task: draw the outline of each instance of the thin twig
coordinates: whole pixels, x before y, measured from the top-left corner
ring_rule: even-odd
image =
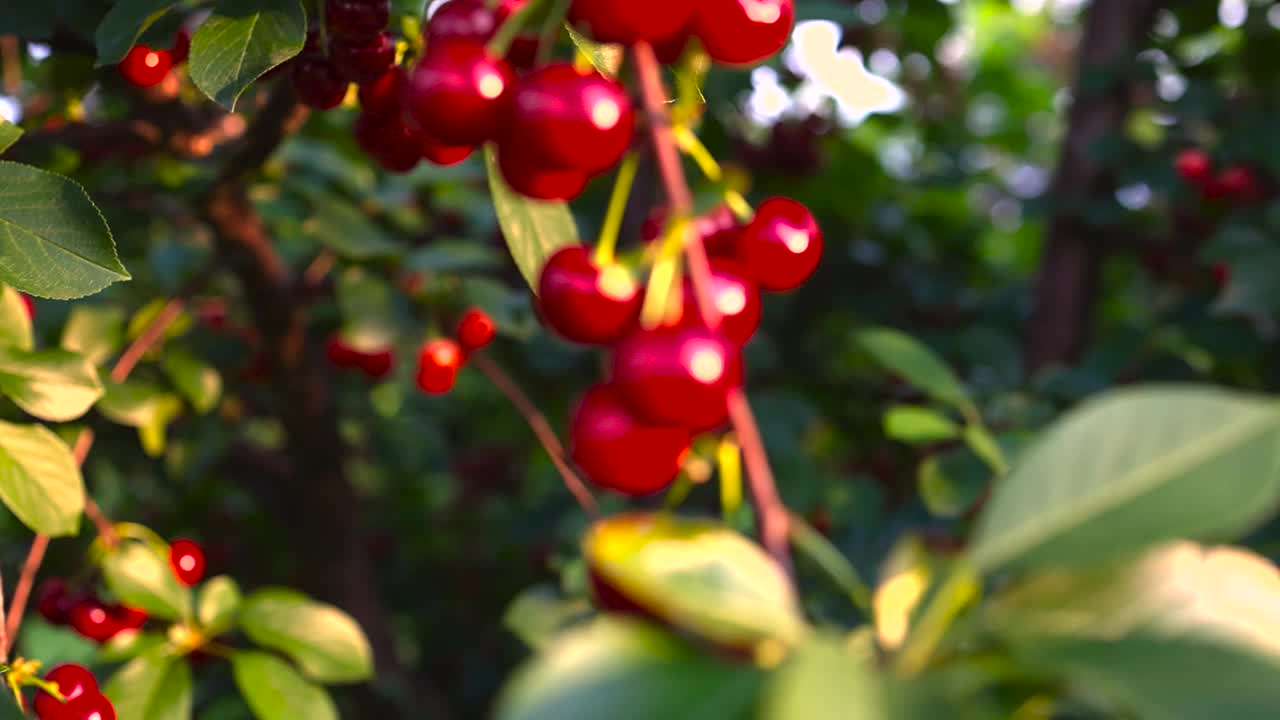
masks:
[[[9,639],[8,631],[5,619],[5,612],[3,602],[0,602],[0,663],[7,663],[9,658],[8,650],[9,646]],[[0,598],[3,598],[3,581],[0,577]]]
[[[558,437],[543,414],[510,376],[486,355],[478,353],[471,356],[469,362],[479,369],[501,391],[524,418],[562,476],[565,485],[588,515],[594,518],[599,514],[597,505],[590,491],[582,480],[569,466],[565,458],[565,450]]]
[[[111,370],[110,375],[112,381],[118,383],[123,382],[149,350],[158,343],[171,325],[182,313],[186,304],[186,297],[176,297],[169,300],[143,331],[126,349]]]
[[[789,573],[791,568],[788,540],[789,515],[778,493],[760,432],[744,390],[737,388],[729,393],[727,400],[730,419],[741,445],[750,491],[758,516],[762,543],[774,560]],[[633,50],[642,99],[653,138],[656,159],[673,218],[684,218],[693,211],[693,199],[682,165],[666,102],[666,94],[654,50],[646,43],[638,43]],[[689,232],[684,241],[684,249],[699,311],[709,328],[716,329],[722,320],[712,298],[712,278],[705,247],[695,233]]]
[[[7,636],[5,648],[6,655],[15,641],[34,582],[36,575],[48,546],[49,536],[42,534],[37,534],[33,540],[22,569],[18,583],[15,589],[9,613],[7,619],[5,632]]]

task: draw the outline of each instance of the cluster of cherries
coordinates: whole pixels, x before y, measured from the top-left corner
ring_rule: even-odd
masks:
[[[563,248],[549,258],[540,276],[538,306],[545,323],[564,338],[578,343],[608,346],[612,348],[611,379],[588,390],[571,419],[570,439],[572,460],[599,486],[638,496],[655,493],[673,482],[695,435],[719,428],[728,420],[728,395],[743,382],[742,346],[756,333],[761,317],[761,290],[780,292],[796,289],[814,273],[823,252],[823,236],[809,210],[791,199],[771,198],[761,205],[751,221],[741,226],[727,209],[719,208],[691,224],[709,255],[710,282],[702,299],[690,277],[683,280],[681,306],[653,328],[641,325],[642,293],[627,269],[616,263],[598,263],[582,245]],[[721,320],[716,328],[709,327],[700,309],[709,302]]]
[[[462,369],[469,355],[486,347],[496,338],[496,326],[492,318],[484,311],[472,307],[464,313],[458,323],[454,338],[436,338],[426,341],[419,350],[416,377],[416,385],[427,394],[446,394],[455,385],[458,372]],[[386,377],[394,367],[393,350],[361,351],[347,344],[340,335],[333,335],[328,342],[327,351],[330,362],[338,368],[356,368],[374,380]]]
[[[191,37],[187,29],[180,29],[171,48],[167,50],[156,50],[144,44],[134,45],[123,60],[118,65],[118,69],[127,82],[136,87],[149,88],[159,84],[167,77],[172,68],[186,61],[190,49]]]
[[[116,720],[117,715],[113,706],[100,690],[96,679],[88,669],[78,664],[63,664],[54,668],[42,678],[55,688],[61,699],[42,689],[36,692],[33,706],[38,720]]]
[[[347,343],[339,334],[335,334],[326,342],[326,353],[331,364],[336,368],[357,370],[374,380],[380,380],[389,375],[394,366],[394,356],[391,349],[382,349],[375,351],[362,350]]]
[[[1263,193],[1256,174],[1247,166],[1237,164],[1217,169],[1211,157],[1201,149],[1192,148],[1181,151],[1175,161],[1175,168],[1181,178],[1188,183],[1198,188],[1203,198],[1207,200],[1217,200],[1247,203],[1261,199]]]

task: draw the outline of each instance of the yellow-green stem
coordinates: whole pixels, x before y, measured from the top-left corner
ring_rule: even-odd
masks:
[[[719,183],[723,181],[723,171],[719,164],[711,153],[691,129],[685,125],[676,125],[672,129],[678,145],[685,154],[692,158],[707,179],[714,183]]]
[[[617,243],[627,203],[637,171],[638,163],[637,155],[633,152],[627,154],[619,167],[600,234],[595,249],[595,261],[598,266],[604,266],[613,263]]]
[[[741,450],[733,433],[728,433],[722,439],[717,449],[717,459],[719,467],[722,512],[726,520],[735,514],[741,505],[743,497],[743,481],[741,461]]]

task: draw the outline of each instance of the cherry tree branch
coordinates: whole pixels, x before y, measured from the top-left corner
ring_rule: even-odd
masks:
[[[789,515],[780,497],[758,426],[744,390],[740,387],[730,391],[727,400],[730,419],[741,445],[750,493],[758,516],[762,544],[777,563],[789,573],[792,568],[788,543]],[[666,93],[653,47],[645,43],[638,43],[633,50],[642,101],[651,131],[657,165],[670,207],[670,216],[681,220],[693,213],[693,198],[684,172],[666,104]],[[717,328],[722,320],[712,298],[712,278],[705,247],[696,233],[689,232],[685,237],[683,246],[699,311],[709,328]]]

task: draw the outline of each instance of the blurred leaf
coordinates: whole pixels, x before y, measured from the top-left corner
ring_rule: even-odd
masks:
[[[2,153],[12,146],[23,134],[23,130],[18,126],[1,117],[0,118],[0,153]]]
[[[240,609],[242,599],[239,587],[233,578],[226,576],[218,576],[208,580],[200,587],[196,610],[196,619],[202,628],[211,635],[219,634],[234,626]]]
[[[303,224],[304,232],[321,244],[348,258],[359,260],[395,256],[402,250],[389,233],[349,200],[335,194],[318,190],[305,190],[305,194],[311,205],[312,213]]]
[[[101,646],[98,653],[98,661],[116,663],[127,661],[142,655],[154,652],[168,644],[167,636],[157,632],[129,631],[119,632]]]
[[[502,176],[492,144],[485,146],[485,157],[494,208],[504,237],[513,259],[526,281],[536,294],[539,274],[546,258],[561,247],[579,243],[578,231],[573,216],[566,203],[540,201],[526,198],[510,188]]]
[[[997,440],[984,425],[977,423],[969,423],[964,429],[963,437],[967,445],[996,473],[1001,475],[1008,471],[1009,464],[1006,453]]]
[[[397,341],[399,333],[394,314],[394,299],[391,288],[386,281],[359,268],[351,268],[339,275],[336,284],[337,300],[343,321],[342,337],[350,347],[365,352],[377,352],[393,346]]]
[[[265,647],[281,651],[291,656],[308,676],[323,683],[343,683],[363,681],[372,675],[372,653],[364,633],[352,618],[335,607],[317,602],[297,592],[283,588],[258,590],[246,598],[240,612],[240,626],[253,641]]]
[[[39,658],[49,668],[66,663],[74,663],[84,665],[92,664],[98,647],[96,643],[82,636],[68,626],[55,626],[50,624],[37,614],[24,616],[17,644],[18,651],[21,656]]]
[[[871,589],[850,561],[824,536],[802,518],[793,515],[788,526],[792,542],[796,550],[808,558],[822,569],[840,588],[855,606],[869,613],[871,600]]]
[[[0,334],[0,347],[9,346],[15,347],[21,350],[31,350],[33,346],[32,324],[31,317],[21,294],[12,288],[0,286]]]
[[[599,73],[609,78],[616,78],[624,57],[624,49],[621,45],[598,43],[588,38],[576,31],[573,27],[566,25],[566,29],[574,45],[584,54]]]
[[[405,265],[407,269],[417,272],[432,272],[447,273],[495,269],[501,266],[503,260],[495,250],[472,241],[438,241],[414,251],[406,258]]]
[[[127,542],[106,555],[102,561],[103,575],[107,585],[120,601],[130,606],[145,610],[152,616],[168,620],[175,620],[188,617],[191,606],[191,590],[176,579],[169,565],[168,558],[161,555],[149,545],[136,542]]]
[[[570,599],[565,597],[554,588],[541,586],[525,589],[509,604],[503,618],[503,625],[531,648],[542,649],[573,621],[581,619],[593,610],[583,599]]]
[[[888,409],[884,416],[884,430],[889,438],[912,444],[922,444],[952,439],[958,436],[960,429],[951,419],[932,409],[918,406],[898,405]]]
[[[495,715],[496,720],[648,720],[666,720],[746,720],[753,717],[753,705],[762,679],[750,665],[730,663],[700,652],[658,628],[640,622],[605,617],[565,634],[517,672],[502,692]]]
[[[327,692],[321,687],[308,682],[284,661],[262,652],[240,651],[230,658],[235,681],[257,720],[338,720],[337,710]]]
[[[120,63],[146,29],[178,3],[178,0],[118,0],[107,13],[98,26],[94,36],[98,52],[97,63],[98,67]]]
[[[184,349],[177,347],[166,348],[163,358],[163,367],[174,384],[200,413],[207,413],[216,406],[222,391],[222,378],[216,369],[195,355]]]
[[[1039,440],[1020,456],[1011,472],[998,482],[979,522],[972,550],[975,562],[987,571],[1010,567],[1085,562],[1139,550],[1154,543],[1177,538],[1221,538],[1246,531],[1272,511],[1280,495],[1280,471],[1275,450],[1280,446],[1280,407],[1271,399],[1203,386],[1156,385],[1111,392],[1078,407],[1041,434]]]
[[[139,381],[127,381],[120,384],[108,384],[104,395],[97,408],[105,416],[116,423],[137,428],[145,451],[153,457],[163,452],[165,427],[182,413],[182,401],[178,396],[153,385]]]
[[[80,353],[86,357],[95,365],[100,365],[119,350],[123,339],[125,314],[123,309],[118,307],[97,305],[77,305],[72,308],[63,330],[61,346],[67,350]]]
[[[67,445],[48,429],[40,425],[22,425],[0,422],[0,499],[26,526],[39,533],[57,537],[77,534],[84,505],[84,485],[79,467]]]
[[[102,685],[102,690],[114,707],[118,720],[188,720],[191,713],[191,677],[185,661],[179,661],[165,648],[160,648],[132,660],[117,671]]]
[[[74,299],[95,293],[114,283],[131,278],[117,257],[114,241],[101,213],[80,185],[66,177],[12,162],[0,161],[0,281],[32,295],[57,299]]]
[[[584,554],[598,583],[674,626],[726,647],[748,649],[767,639],[793,642],[807,631],[791,583],[774,561],[756,544],[718,523],[685,519],[663,514],[633,514],[616,516],[595,523],[584,540]]]
[[[992,472],[969,447],[956,447],[931,455],[920,464],[917,473],[918,489],[922,500],[932,515],[943,517],[955,517],[969,511],[979,500],[990,485]]]
[[[126,333],[129,340],[136,340],[142,333],[148,329],[169,304],[170,300],[163,298],[156,298],[137,310],[129,320]],[[172,321],[162,335],[165,340],[180,336],[188,331],[193,323],[191,315],[183,311]]]
[[[893,372],[939,401],[944,402],[967,414],[976,414],[976,410],[963,385],[947,365],[933,352],[915,339],[899,331],[887,328],[874,328],[861,331],[855,335],[855,342],[886,370]]]
[[[61,349],[52,349],[33,352],[0,347],[0,391],[26,412],[38,418],[53,421],[68,421],[83,416],[104,393],[94,366],[83,356]]]
[[[303,49],[307,27],[306,12],[300,0],[225,0],[218,4],[214,12],[194,33],[190,50],[189,71],[191,79],[201,91],[229,110],[234,110],[238,98],[245,89],[266,72],[295,56]]]

